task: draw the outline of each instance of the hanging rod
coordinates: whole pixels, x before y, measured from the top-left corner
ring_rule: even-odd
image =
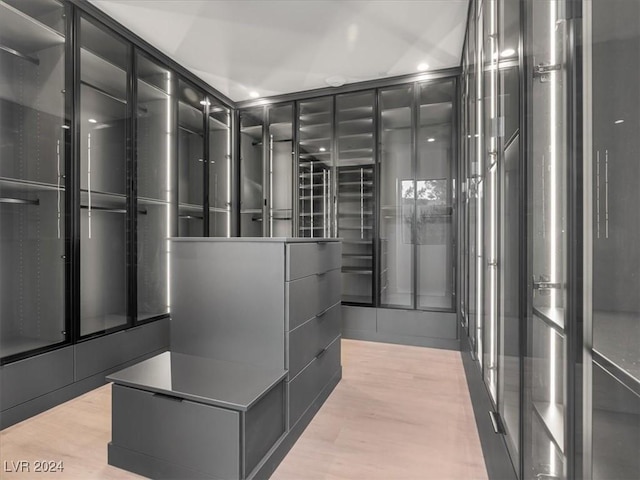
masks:
[[[31,200],[6,197],[2,197],[1,199],[0,197],[0,203],[14,204],[29,205],[38,205],[40,204],[39,199]]]
[[[91,210],[101,211],[111,213],[115,213],[126,214],[128,210],[120,208],[100,207],[93,206],[92,205]],[[149,212],[146,211],[148,210],[140,209],[138,211],[139,214],[145,215]],[[81,209],[88,209],[90,208],[86,205],[81,205]]]
[[[182,214],[184,215],[179,215],[179,218],[184,219],[193,220],[191,219],[199,220],[203,220],[204,217],[199,215]]]
[[[39,59],[22,53],[14,49],[8,47],[4,45],[0,44],[0,50],[30,62],[38,66],[40,62]]]

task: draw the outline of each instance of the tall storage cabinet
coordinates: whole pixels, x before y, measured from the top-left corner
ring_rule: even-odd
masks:
[[[0,262],[0,354],[3,359],[63,343],[70,339],[66,318],[66,300],[68,217],[68,177],[70,130],[70,120],[67,108],[66,43],[68,10],[58,2],[52,0],[33,3],[18,1],[0,2]]]

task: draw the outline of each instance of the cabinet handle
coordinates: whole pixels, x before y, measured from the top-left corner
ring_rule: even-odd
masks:
[[[327,274],[329,272],[327,271],[323,271],[325,272],[316,273],[315,275],[319,277],[321,277]]]
[[[324,348],[314,357],[317,359],[318,359],[324,355],[326,353],[327,349],[328,348]]]
[[[332,307],[329,307],[324,310],[317,314],[316,313],[316,318],[320,318],[324,316]]]
[[[182,402],[184,398],[181,398],[173,396],[160,393],[153,393],[153,396],[157,398],[163,399],[176,402]]]

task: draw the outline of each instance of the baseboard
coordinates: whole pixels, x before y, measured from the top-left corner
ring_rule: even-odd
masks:
[[[475,418],[488,476],[491,480],[517,480],[517,474],[511,461],[503,435],[495,432],[491,421],[490,412],[494,410],[489,394],[482,378],[481,372],[476,361],[472,358],[470,346],[466,337],[461,342],[461,353],[468,389],[470,394]]]
[[[452,339],[444,339],[428,337],[397,335],[372,331],[343,329],[342,334],[342,339],[348,339],[369,341],[412,346],[417,346],[458,351],[460,350],[460,341]]]

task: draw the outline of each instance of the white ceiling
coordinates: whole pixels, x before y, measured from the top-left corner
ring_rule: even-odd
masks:
[[[341,76],[348,83],[414,73],[419,63],[428,63],[429,71],[459,66],[460,61],[469,0],[374,0],[368,1],[336,0],[89,0],[96,6],[234,101],[249,99],[253,90],[262,97],[326,87],[328,77]]]

